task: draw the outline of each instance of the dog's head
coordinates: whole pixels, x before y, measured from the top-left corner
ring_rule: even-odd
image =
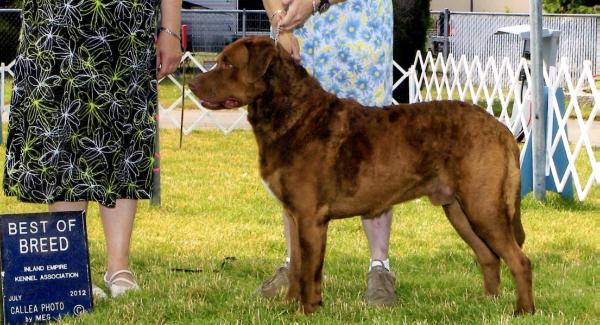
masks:
[[[218,57],[216,67],[212,70],[195,77],[190,84],[190,89],[200,99],[203,106],[214,110],[235,108],[250,104],[256,100],[266,89],[268,84],[264,77],[269,66],[279,52],[273,40],[267,37],[254,37],[250,38],[242,38],[227,46]]]

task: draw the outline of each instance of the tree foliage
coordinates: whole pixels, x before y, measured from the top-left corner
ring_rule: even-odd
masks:
[[[544,10],[550,13],[561,13],[584,14],[600,14],[600,5],[597,0],[543,0],[543,6]]]

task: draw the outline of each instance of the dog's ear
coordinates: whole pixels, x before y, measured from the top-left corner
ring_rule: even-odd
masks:
[[[245,43],[248,51],[248,58],[247,71],[250,81],[254,82],[264,75],[275,56],[277,50],[274,42],[270,39],[256,39]]]

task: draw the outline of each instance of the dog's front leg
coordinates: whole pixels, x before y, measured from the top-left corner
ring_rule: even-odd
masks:
[[[321,283],[322,281],[322,269],[326,244],[326,240],[328,221],[325,217],[325,213],[326,209],[315,209],[313,213],[292,212],[288,210],[288,216],[290,219],[291,259],[288,276],[289,280],[288,298],[293,299],[298,299],[300,303],[300,310],[302,313],[309,314],[315,311],[322,301]]]
[[[302,261],[300,256],[301,250],[299,243],[298,223],[297,220],[289,209],[285,209],[285,217],[288,218],[289,231],[291,248],[290,257],[290,261],[288,269],[288,279],[289,285],[287,295],[287,299],[295,301],[300,301],[300,278],[302,267]]]

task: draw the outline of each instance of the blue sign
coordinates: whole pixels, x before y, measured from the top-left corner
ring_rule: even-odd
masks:
[[[0,216],[2,272],[4,324],[17,324],[50,321],[68,315],[77,315],[92,309],[91,273],[90,274],[85,212],[61,212],[51,213],[8,215]]]
[[[533,191],[533,161],[532,136],[529,136],[523,148],[525,152],[521,167],[521,197],[525,197],[528,193]],[[563,179],[568,170],[569,161],[567,155],[567,149],[568,143],[561,140],[552,157],[554,162],[559,179]],[[549,109],[548,88],[544,86],[544,105],[545,109],[543,112],[542,120],[545,127],[545,133],[548,134],[548,129],[551,125],[548,121],[547,113]],[[572,175],[570,175],[560,195],[566,199],[573,199],[573,184]],[[555,94],[559,107],[560,116],[565,116],[564,93],[560,87]],[[551,110],[552,129],[552,133],[551,137],[547,137],[546,141],[549,142],[555,138],[558,131],[558,121],[555,114]],[[546,190],[558,193],[558,184],[556,184],[552,175],[546,175]],[[567,131],[565,125],[565,133]]]

